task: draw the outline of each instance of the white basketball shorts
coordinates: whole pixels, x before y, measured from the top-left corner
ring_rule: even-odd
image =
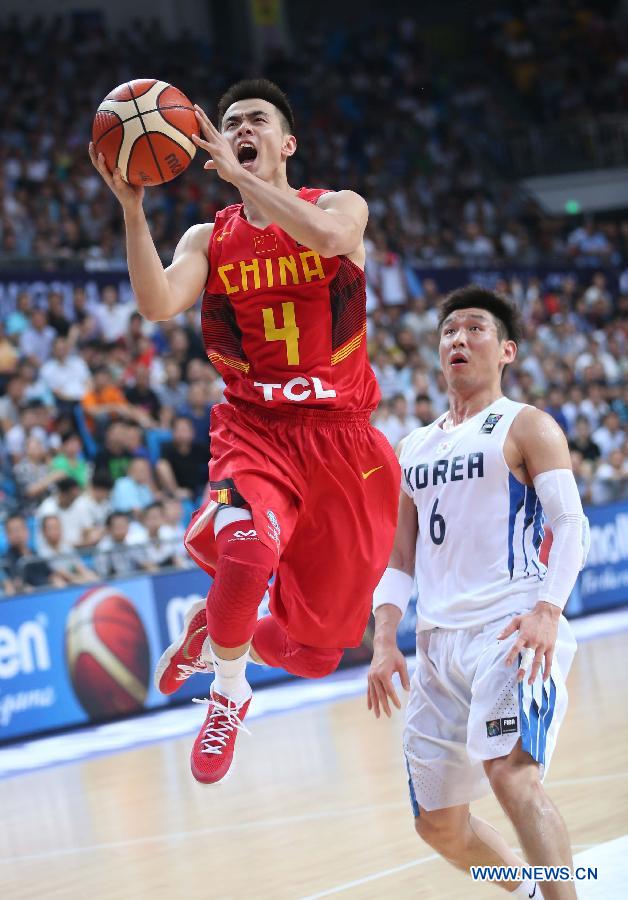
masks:
[[[543,777],[548,767],[567,705],[566,679],[576,648],[576,643],[567,620],[561,616],[550,678],[544,683],[541,670],[532,686],[527,684],[529,671],[520,684],[516,680],[519,661],[507,668],[505,658],[517,637],[517,632],[502,642],[496,637],[518,612],[487,624],[469,629],[432,629],[418,632],[416,668],[412,678],[404,734],[404,744],[414,816],[419,815],[419,807],[430,810],[465,804],[490,792],[490,786],[482,765],[483,761],[507,755],[521,737],[521,746],[543,767]]]

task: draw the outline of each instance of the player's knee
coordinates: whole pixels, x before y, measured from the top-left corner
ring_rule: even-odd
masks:
[[[303,646],[296,652],[297,660],[296,664],[301,671],[294,673],[309,678],[321,678],[330,674],[336,670],[342,657],[343,651],[335,649],[328,649],[312,648]]]
[[[415,818],[415,829],[418,835],[430,846],[444,857],[455,859],[463,850],[465,843],[465,831],[457,817],[451,816],[448,811],[439,810],[428,812],[421,810],[420,815]]]
[[[294,675],[306,678],[321,678],[336,670],[342,656],[342,650],[310,647],[292,640],[272,616],[265,616],[257,622],[253,639],[253,649],[266,664],[282,668]]]
[[[525,765],[514,763],[510,756],[488,761],[485,765],[485,770],[494,794],[505,810],[523,802],[524,798],[526,802],[536,802],[543,793],[538,765],[530,758],[529,764]]]
[[[221,646],[234,647],[246,643],[254,632],[258,608],[265,593],[272,570],[272,552],[258,541],[259,546],[252,555],[248,547],[248,554],[239,553],[236,544],[232,553],[220,555],[217,565],[215,579],[207,599],[207,615],[208,631],[213,640]]]

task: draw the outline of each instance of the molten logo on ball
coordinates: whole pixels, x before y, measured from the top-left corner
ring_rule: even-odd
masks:
[[[91,719],[107,718],[113,715],[136,712],[142,708],[147,695],[150,667],[148,642],[141,619],[130,601],[110,585],[91,589],[81,596],[70,611],[66,625],[66,652],[69,672],[77,698]]]

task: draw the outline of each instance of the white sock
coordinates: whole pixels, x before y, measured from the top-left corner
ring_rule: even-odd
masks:
[[[540,887],[537,883],[530,881],[523,881],[515,891],[511,893],[511,896],[517,898],[533,898],[533,900],[543,900],[543,896]]]
[[[252,695],[252,690],[246,678],[246,664],[248,660],[248,651],[240,657],[228,660],[218,657],[212,648],[212,656],[214,667],[215,677],[212,690],[230,699],[239,704],[247,700]]]

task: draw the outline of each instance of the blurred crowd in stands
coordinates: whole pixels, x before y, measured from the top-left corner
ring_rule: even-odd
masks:
[[[504,11],[477,18],[478,37],[445,59],[436,55],[415,19],[365,13],[349,30],[328,20],[295,37],[290,52],[278,52],[266,61],[264,73],[286,88],[294,105],[299,150],[288,166],[291,183],[355,189],[370,199],[370,237],[380,254],[401,254],[416,265],[443,267],[499,262],[526,265],[560,261],[597,265],[618,265],[628,257],[628,222],[618,215],[585,224],[547,215],[494,166],[494,153],[513,125],[527,128],[538,109],[538,118],[579,113],[583,107],[624,110],[628,91],[628,61],[620,27],[611,19],[559,0],[529,5],[522,15]],[[84,263],[93,268],[124,264],[124,234],[116,202],[89,162],[87,148],[93,115],[101,99],[118,84],[149,73],[176,85],[213,115],[218,97],[230,83],[248,73],[230,47],[212,43],[196,34],[169,41],[156,23],[134,22],[122,33],[108,34],[93,17],[31,22],[27,27],[7,18],[0,25],[0,266],[36,259],[47,267]],[[164,188],[148,190],[145,205],[160,254],[169,261],[179,236],[193,223],[212,220],[216,210],[234,201],[233,188],[202,168],[201,152],[187,173]],[[452,41],[465,29],[451,22]],[[555,34],[563,51],[556,57]]]
[[[563,55],[553,59],[531,9],[523,16],[488,16],[480,26],[487,53],[466,57],[462,75],[438,67],[412,19],[365,20],[350,31],[334,27],[308,33],[295,53],[270,59],[264,73],[287,88],[295,109],[300,150],[288,171],[292,183],[356,189],[368,198],[371,216],[367,236],[368,347],[383,396],[372,422],[395,444],[415,427],[429,423],[446,408],[445,383],[439,369],[436,307],[452,267],[527,266],[527,273],[489,284],[514,298],[524,315],[526,338],[503,381],[510,397],[545,408],[567,433],[578,484],[585,504],[628,499],[626,352],[628,309],[628,221],[550,218],[487,166],[486,142],[497,141],[519,106],[562,118],[588,104],[614,110],[626,95],[627,64],[606,19],[551,0],[542,9],[560,18]],[[120,574],[191,565],[182,545],[183,530],[206,487],[211,408],[222,399],[223,383],[203,352],[196,309],[160,325],[146,323],[112,280],[94,297],[79,282],[72,292],[51,290],[39,303],[25,290],[0,322],[0,594],[87,582]],[[19,264],[34,272],[62,267],[106,270],[124,266],[124,236],[119,208],[90,163],[85,150],[98,101],[117,83],[151,74],[175,84],[211,112],[222,89],[242,75],[229,54],[193,35],[168,42],[157,24],[140,24],[109,37],[91,20],[66,18],[25,28],[5,19],[0,30],[0,274]],[[182,232],[235,200],[233,190],[195,161],[189,172],[166,187],[146,191],[145,203],[157,248],[168,262]],[[541,267],[547,264],[575,272],[547,282]],[[508,76],[498,91],[485,75],[501,66]],[[595,83],[582,83],[583,66],[597,74]],[[557,71],[562,79],[558,95],[549,90]],[[602,49],[594,61],[585,51],[592,43]]]

